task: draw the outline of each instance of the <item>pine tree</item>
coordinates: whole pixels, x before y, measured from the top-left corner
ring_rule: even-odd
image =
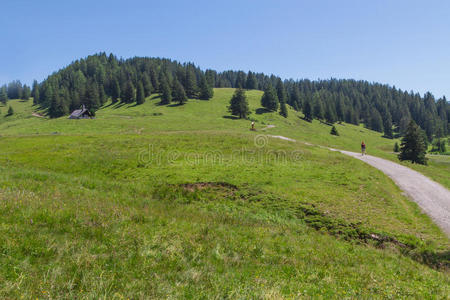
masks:
[[[388,138],[393,138],[392,123],[392,121],[391,114],[388,112],[384,114],[383,126],[384,128],[384,136]]]
[[[250,71],[249,70],[247,77],[245,85],[245,88],[249,90],[253,89],[257,89],[258,85],[257,79],[254,73]]]
[[[336,127],[333,125],[331,129],[330,134],[337,136],[339,136],[339,134]]]
[[[200,91],[199,98],[204,100],[208,100],[213,97],[214,92],[213,89],[208,83],[205,76],[203,75],[202,74],[199,87]]]
[[[175,101],[182,105],[187,102],[187,96],[183,86],[182,85],[177,79],[174,79],[173,88],[173,101]]]
[[[278,99],[280,103],[284,102],[285,104],[287,101],[287,94],[285,88],[280,78],[279,80],[278,78],[276,87],[277,95]]]
[[[287,106],[285,102],[280,102],[280,115],[286,118],[287,118],[288,114]]]
[[[318,93],[315,93],[314,106],[314,117],[320,120],[323,120],[324,118],[324,110],[322,101]]]
[[[292,91],[290,97],[290,105],[297,111],[298,111],[303,107],[302,102],[300,97],[300,93],[297,85],[294,85],[293,89],[292,87]]]
[[[23,87],[22,91],[22,95],[21,99],[24,100],[29,100],[29,99],[31,95],[31,91],[30,87],[25,84]]]
[[[136,104],[139,105],[143,104],[145,101],[145,93],[144,88],[142,82],[139,82],[137,87],[136,98]]]
[[[14,110],[13,110],[12,106],[9,106],[7,113],[7,116],[10,116],[14,114]]]
[[[85,104],[88,109],[96,110],[100,107],[99,94],[99,89],[97,85],[94,81],[90,81],[87,86],[84,99],[83,104]],[[62,107],[60,102],[61,102],[59,95],[56,96],[54,96],[53,100],[55,108],[55,117],[57,117],[61,116]],[[55,95],[58,93],[56,92],[55,91]]]
[[[172,100],[172,92],[169,85],[167,78],[164,76],[163,75],[160,79],[161,98],[161,100],[160,104],[164,105],[169,104]]]
[[[114,103],[118,102],[118,101],[121,96],[120,84],[119,83],[117,79],[113,79],[112,84],[111,93],[112,103]]]
[[[0,102],[4,104],[5,106],[6,104],[8,99],[7,88],[5,85],[0,88]]]
[[[311,104],[309,100],[306,100],[303,107],[303,112],[306,120],[311,122],[313,117]]]
[[[185,80],[186,80],[184,89],[188,98],[196,98],[198,89],[194,72],[192,66],[188,65],[186,69],[186,75]]]
[[[246,119],[250,113],[250,110],[248,104],[247,98],[244,90],[239,88],[235,92],[233,96],[230,101],[230,104],[228,108],[232,115],[237,116],[242,119]]]
[[[395,153],[398,153],[400,150],[398,143],[399,142],[395,142],[393,150]]]
[[[244,88],[246,84],[246,74],[242,71],[238,71],[234,86],[236,88]]]
[[[145,97],[149,97],[153,91],[153,87],[149,76],[147,73],[144,73],[142,78],[142,82],[144,90]]]
[[[39,85],[37,81],[38,80],[34,80],[32,89],[32,93],[31,95],[33,98],[33,104],[36,105],[40,103],[40,90]]]
[[[128,80],[128,81],[125,86],[125,88],[122,94],[121,95],[121,100],[126,103],[131,103],[135,101],[136,97],[136,93],[135,88],[131,80]]]
[[[370,120],[370,124],[369,128],[376,131],[381,132],[383,132],[383,121],[381,115],[377,109],[373,108],[371,111],[371,115],[369,119]]]
[[[442,140],[440,144],[440,148],[439,152],[441,153],[445,153],[447,152],[446,145],[446,141],[444,140]]]
[[[325,111],[325,119],[328,123],[333,124],[336,122],[337,118],[337,117],[331,107],[331,106],[327,105]]]
[[[261,105],[265,108],[271,111],[277,111],[277,110],[279,106],[279,102],[277,94],[275,90],[270,83],[267,86],[261,99]]]
[[[425,156],[426,152],[426,145],[424,140],[424,136],[419,127],[415,123],[415,122],[411,120],[406,131],[405,135],[402,139],[401,144],[400,153],[398,157],[400,161],[408,160],[414,163],[422,164],[427,165],[427,160]]]

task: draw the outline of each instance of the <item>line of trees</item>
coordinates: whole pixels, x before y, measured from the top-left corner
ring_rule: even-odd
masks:
[[[29,100],[31,96],[31,88],[25,84],[21,85],[23,84],[18,80],[15,80],[6,85],[2,85],[0,88],[0,103],[6,105],[7,101],[10,99],[18,99]]]
[[[381,132],[389,139],[396,134],[404,135],[411,120],[415,121],[425,132],[428,140],[450,135],[450,103],[444,98],[436,99],[430,92],[422,96],[418,93],[403,91],[392,86],[364,81],[335,79],[311,81],[307,79],[297,80],[282,80],[277,76],[260,73],[237,71],[218,72],[210,69],[204,71],[192,63],[181,63],[172,60],[160,58],[137,57],[128,59],[119,59],[111,54],[100,53],[77,61],[51,75],[41,83],[34,82],[31,92],[35,103],[47,108],[51,117],[58,117],[66,114],[84,104],[92,110],[98,109],[109,98],[114,102],[120,102],[142,104],[149,95],[156,93],[160,95],[161,104],[168,104],[173,101],[182,104],[190,98],[209,99],[213,96],[213,87],[220,88],[224,87],[248,89],[258,89],[265,92],[261,102],[262,106],[271,111],[278,111],[287,118],[288,105],[295,110],[303,112],[307,120],[319,119],[329,123],[344,122],[355,124],[363,123],[367,128]],[[6,88],[7,98],[16,97],[26,88],[16,81],[0,88],[0,102]]]

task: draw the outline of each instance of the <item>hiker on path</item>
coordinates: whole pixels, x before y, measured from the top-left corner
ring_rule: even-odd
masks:
[[[362,141],[361,146],[362,157],[363,156],[365,155],[366,148],[366,146],[364,142],[365,141]]]

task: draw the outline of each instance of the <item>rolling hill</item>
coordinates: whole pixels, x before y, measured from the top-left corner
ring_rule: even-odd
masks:
[[[396,161],[392,150],[395,140],[382,138],[381,133],[348,123],[336,124],[340,137],[329,134],[331,127],[316,120],[309,122],[302,120],[303,115],[290,108],[288,118],[260,109],[261,91],[249,90],[247,95],[257,131],[250,131],[250,120],[234,119],[226,110],[234,89],[219,88],[210,100],[190,100],[184,105],[159,105],[159,95],[152,95],[141,105],[105,102],[92,120],[70,120],[65,117],[50,119],[30,101],[10,100],[16,114],[5,117],[6,107],[1,107],[0,128],[0,267],[0,296],[4,298],[74,298],[125,298],[164,297],[169,294],[179,298],[243,298],[285,298],[306,297],[347,298],[362,297],[445,298],[449,293],[449,240],[416,205],[404,196],[396,185],[382,173],[359,161],[316,146],[272,138],[271,135],[280,135],[313,144],[358,151],[361,140],[366,142],[370,154]],[[432,157],[429,166],[408,165],[448,187],[450,166],[446,157]]]

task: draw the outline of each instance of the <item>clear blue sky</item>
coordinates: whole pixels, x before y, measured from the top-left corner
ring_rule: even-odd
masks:
[[[325,1],[241,0],[213,1],[196,0],[186,1],[150,1],[44,0],[40,1],[6,0],[1,4],[0,31],[0,84],[17,78],[29,84],[34,79],[42,80],[51,73],[77,59],[100,51],[111,52],[121,57],[142,56],[156,56],[176,59],[183,62],[191,61],[204,68],[244,70],[250,70],[278,75],[284,78],[354,78],[391,84],[403,89],[424,92],[429,90],[438,97],[450,94],[450,1],[381,0]]]

